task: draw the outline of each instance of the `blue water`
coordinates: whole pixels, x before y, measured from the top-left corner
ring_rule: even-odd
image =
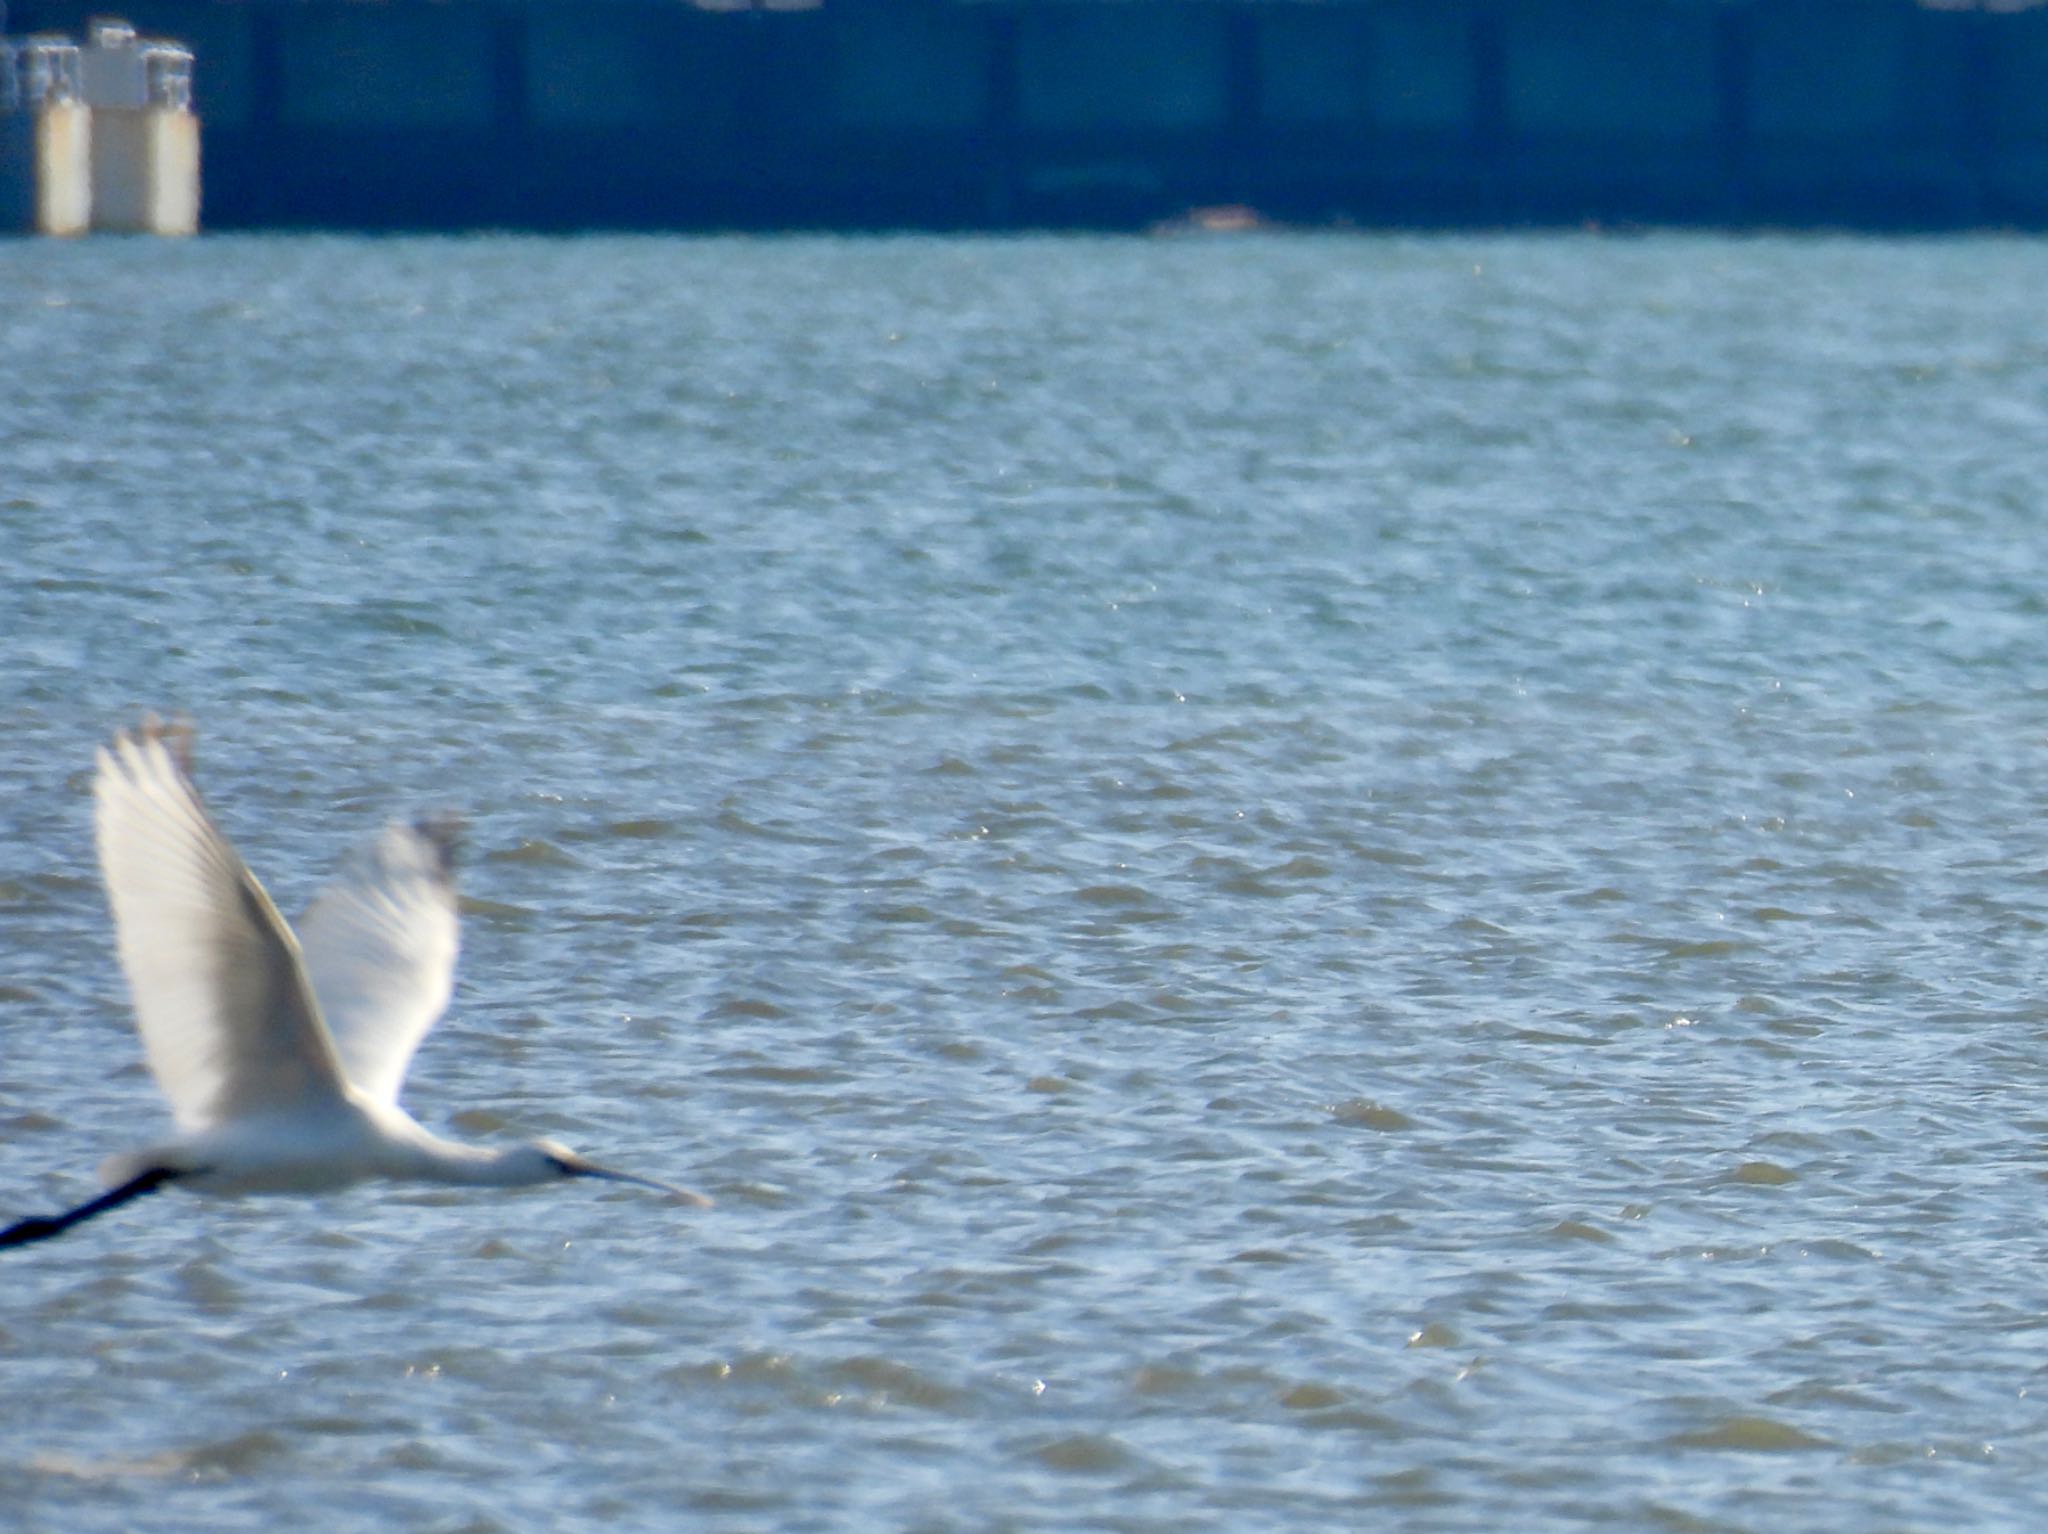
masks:
[[[2025,1527],[2048,1506],[2039,1194],[2048,1126],[2048,682],[2040,450],[2048,412],[2038,241],[1267,235],[1184,240],[209,240],[0,244],[0,1217],[83,1199],[100,1155],[160,1132],[91,861],[92,749],[147,708],[191,714],[215,813],[289,912],[385,817],[448,805],[468,815],[465,952],[455,1006],[417,1061],[407,1102],[430,1127],[483,1139],[539,1134],[718,1197],[702,1214],[629,1190],[385,1190],[229,1204],[166,1193],[7,1259],[0,1327],[0,1508],[23,1528],[571,1530],[1491,1530]]]

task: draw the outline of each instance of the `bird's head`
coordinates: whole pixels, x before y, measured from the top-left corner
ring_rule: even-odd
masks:
[[[511,1149],[505,1155],[519,1160],[523,1169],[532,1172],[531,1180],[537,1182],[558,1178],[590,1178],[636,1185],[656,1190],[704,1207],[710,1207],[713,1201],[705,1195],[665,1182],[619,1171],[596,1164],[558,1142],[541,1139]]]

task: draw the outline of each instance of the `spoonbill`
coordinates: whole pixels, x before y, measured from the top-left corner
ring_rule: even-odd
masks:
[[[491,1149],[447,1140],[424,1129],[396,1101],[410,1060],[451,995],[459,932],[451,861],[456,823],[447,817],[388,826],[305,911],[296,934],[207,812],[191,778],[190,728],[150,718],[97,752],[96,844],[147,1063],[175,1116],[177,1137],[108,1159],[99,1170],[107,1192],[62,1214],[21,1220],[0,1232],[0,1248],[41,1241],[171,1183],[209,1194],[328,1191],[371,1178],[495,1187],[591,1178],[651,1187],[702,1206],[711,1201],[686,1189],[600,1166],[549,1140]]]

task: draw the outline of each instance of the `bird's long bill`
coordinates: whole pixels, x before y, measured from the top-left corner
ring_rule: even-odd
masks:
[[[713,1200],[703,1194],[669,1183],[612,1169],[576,1157],[563,1159],[563,1163],[573,1175],[635,1185],[655,1190],[705,1208],[712,1207]]]

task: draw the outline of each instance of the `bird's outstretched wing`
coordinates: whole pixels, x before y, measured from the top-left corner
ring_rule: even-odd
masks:
[[[362,1093],[380,1102],[395,1103],[412,1056],[449,1001],[459,941],[452,854],[459,823],[447,816],[410,825],[393,824],[357,855],[343,877],[316,897],[299,922],[307,970],[348,1079]]]
[[[345,1080],[291,932],[262,887],[205,811],[187,770],[189,731],[150,720],[97,752],[96,841],[118,941],[148,1062],[181,1127],[191,1133],[248,1114],[342,1096]]]

